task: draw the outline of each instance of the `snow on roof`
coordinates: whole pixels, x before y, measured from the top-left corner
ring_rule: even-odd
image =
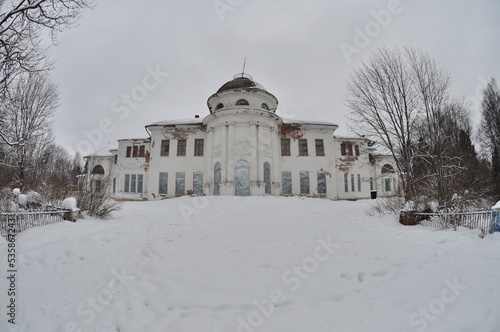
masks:
[[[201,117],[199,118],[177,119],[175,119],[163,121],[156,122],[149,125],[147,126],[157,126],[176,125],[189,125],[202,124],[203,120]]]
[[[338,127],[338,125],[332,122],[322,121],[315,121],[303,120],[292,118],[281,117],[283,121],[283,123],[292,124],[304,124],[317,125],[330,126],[334,126]]]

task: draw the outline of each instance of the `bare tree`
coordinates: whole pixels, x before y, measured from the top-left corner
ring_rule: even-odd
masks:
[[[494,78],[491,78],[483,92],[482,109],[482,116],[479,135],[483,144],[483,148],[487,157],[491,163],[492,173],[493,180],[495,184],[495,191],[494,193],[497,199],[500,198],[500,91]]]
[[[405,59],[409,50],[402,52],[398,50],[391,51],[385,48],[380,48],[370,58],[368,62],[355,71],[347,85],[347,105],[350,110],[349,118],[351,122],[350,128],[359,135],[363,135],[372,140],[378,142],[390,152],[394,158],[401,181],[402,190],[406,199],[411,199],[414,195],[413,181],[414,177],[414,171],[413,167],[415,143],[415,130],[420,114],[419,103],[412,74]]]
[[[15,87],[9,96],[0,107],[5,116],[8,126],[3,134],[12,142],[23,142],[23,144],[11,146],[10,150],[4,163],[16,168],[16,181],[18,186],[22,187],[26,185],[31,186],[35,179],[33,167],[36,165],[36,161],[41,155],[47,146],[53,142],[53,136],[51,128],[53,114],[58,105],[58,93],[55,85],[49,81],[47,73],[32,72],[18,76]],[[32,174],[31,178],[28,176],[30,171]]]
[[[44,29],[48,30],[54,42],[57,32],[74,25],[84,9],[92,6],[92,0],[15,0],[6,2],[1,1],[0,24],[0,91],[4,92],[10,81],[18,74],[25,71],[31,71],[44,70],[50,68],[50,63],[46,62],[46,52],[40,41],[40,34]]]

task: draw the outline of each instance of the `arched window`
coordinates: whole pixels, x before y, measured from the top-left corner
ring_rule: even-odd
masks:
[[[238,106],[247,106],[249,105],[248,101],[244,99],[241,99],[237,101],[236,104]]]
[[[265,103],[264,102],[261,106],[262,109],[268,110],[269,108],[267,104]]]
[[[222,109],[224,106],[222,103],[220,103],[216,106],[216,110]]]
[[[393,167],[389,164],[385,164],[382,168],[381,172],[382,174],[393,173],[394,171]]]
[[[104,169],[101,165],[96,165],[92,170],[91,174],[105,174]]]
[[[250,196],[250,167],[248,162],[244,160],[240,160],[235,163],[235,196]]]

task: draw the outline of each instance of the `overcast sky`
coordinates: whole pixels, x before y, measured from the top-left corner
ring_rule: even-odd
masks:
[[[345,85],[354,68],[358,67],[379,46],[400,46],[411,45],[425,51],[450,73],[452,80],[452,95],[470,101],[473,118],[478,118],[479,91],[490,76],[500,79],[500,1],[496,0],[412,0],[391,1],[315,0],[307,1],[285,0],[154,0],[132,1],[105,0],[99,2],[94,10],[86,11],[76,27],[59,35],[59,44],[51,49],[51,58],[57,62],[51,76],[59,87],[61,104],[55,118],[56,141],[72,152],[78,149],[85,153],[117,147],[117,139],[148,137],[143,126],[158,121],[208,115],[206,100],[222,85],[242,70],[243,60],[247,58],[246,72],[279,99],[278,113],[304,120],[323,120],[339,124],[338,134],[349,134],[346,124]]]

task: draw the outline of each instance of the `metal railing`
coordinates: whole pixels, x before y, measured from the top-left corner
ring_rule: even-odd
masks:
[[[440,228],[445,229],[447,228],[466,227],[470,229],[477,229],[481,230],[485,233],[489,232],[491,225],[491,211],[480,211],[478,212],[448,213],[426,213],[410,212],[408,216],[410,224],[419,224],[423,226]]]
[[[7,234],[17,234],[29,228],[49,225],[64,221],[65,220],[64,216],[67,211],[61,210],[62,211],[40,212],[22,212],[4,213],[0,213],[0,236],[7,236]]]

